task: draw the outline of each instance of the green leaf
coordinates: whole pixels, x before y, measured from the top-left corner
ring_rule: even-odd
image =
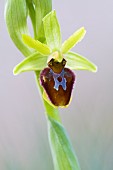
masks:
[[[75,155],[72,147],[70,143],[70,141],[64,128],[59,122],[48,116],[48,126],[49,140],[52,153],[53,161],[55,170],[80,170],[80,168],[78,162],[78,161]]]
[[[23,72],[30,71],[36,71],[44,69],[46,66],[47,60],[47,56],[43,56],[36,52],[37,53],[35,53],[31,55],[25,59],[20,63],[16,66],[15,67],[13,71],[14,75],[16,75]]]
[[[86,70],[94,72],[98,71],[97,70],[97,68],[94,64],[84,57],[76,53],[71,52],[67,52],[69,53],[65,54],[66,62],[67,60],[67,65],[66,66],[73,70]]]
[[[72,48],[79,42],[82,40],[86,32],[87,31],[83,28],[85,27],[82,27],[78,30],[71,36],[62,44],[62,48],[61,49],[62,53],[66,53]]]
[[[40,54],[45,55],[49,55],[51,53],[51,49],[45,44],[40,42],[41,41],[36,40],[33,38],[27,35],[23,34],[22,37],[23,40],[25,44],[26,44],[30,47],[36,49]]]
[[[44,28],[45,35],[47,43],[47,44],[52,50],[53,51],[57,51],[57,50],[59,51],[61,47],[61,36],[60,27],[56,16],[56,12],[54,11],[51,12],[45,16],[43,20]]]
[[[22,40],[22,34],[29,34],[28,28],[27,25],[28,9],[26,4],[26,0],[7,0],[6,4],[5,13],[5,18],[8,30],[9,33],[11,38],[17,47],[24,55],[25,56],[29,56],[32,51],[31,49],[26,46]]]

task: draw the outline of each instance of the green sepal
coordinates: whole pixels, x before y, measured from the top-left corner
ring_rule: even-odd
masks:
[[[26,46],[22,40],[22,34],[29,34],[28,28],[27,25],[28,9],[26,4],[26,0],[7,0],[5,10],[5,18],[7,26],[7,28],[11,38],[17,47],[24,55],[25,56],[31,55],[30,54],[32,51],[33,53],[33,50]]]
[[[48,127],[49,139],[52,155],[53,159],[54,167],[55,170],[80,170],[80,168],[78,162],[78,161],[75,155],[69,139],[66,132],[64,128],[60,123],[49,116],[48,117]]]
[[[87,59],[79,54],[71,52],[69,52],[65,54],[65,58],[67,62],[66,67],[68,67],[73,70],[86,70],[90,71],[95,72],[97,71],[97,67],[91,62]]]
[[[23,72],[32,71],[39,71],[45,68],[47,63],[47,56],[44,56],[36,52],[36,53],[31,54],[29,57],[25,58],[22,62],[15,66],[14,70],[13,71],[14,75],[16,75]]]
[[[26,44],[30,47],[38,51],[40,54],[45,55],[49,55],[51,53],[51,49],[45,44],[40,42],[41,41],[36,40],[33,38],[25,34],[23,34],[22,37],[22,39],[24,42]]]
[[[56,13],[57,12],[53,11],[51,12],[44,17],[43,20],[44,30],[47,44],[52,50],[53,52],[59,50],[60,50],[61,46],[61,35],[60,28],[56,15]]]
[[[85,27],[82,27],[79,29],[65,41],[64,42],[62,45],[61,51],[63,52],[61,53],[66,53],[72,48],[79,42],[82,40],[85,35],[86,31],[84,28]]]

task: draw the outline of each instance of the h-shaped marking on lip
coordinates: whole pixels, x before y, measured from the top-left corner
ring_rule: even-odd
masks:
[[[52,73],[55,84],[54,87],[54,90],[55,88],[58,92],[60,84],[65,91],[66,89],[66,78],[64,76],[65,73],[63,68],[60,74],[56,73],[54,73],[52,69],[50,69],[50,73]],[[60,83],[58,79],[60,76],[62,79],[62,80]]]

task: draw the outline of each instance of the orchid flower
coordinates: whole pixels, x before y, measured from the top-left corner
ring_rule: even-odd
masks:
[[[43,43],[38,40],[36,40],[30,36],[25,34],[22,35],[22,39],[25,44],[32,49],[34,49],[34,53],[25,59],[14,68],[14,74],[18,74],[22,72],[29,71],[40,71],[40,82],[44,89],[43,96],[46,101],[55,107],[59,106],[64,107],[68,106],[71,98],[71,95],[73,87],[75,80],[75,75],[72,70],[86,70],[94,72],[96,72],[97,69],[95,65],[87,59],[78,54],[71,51],[70,51],[76,44],[82,40],[86,32],[85,28],[83,27],[82,27],[75,32],[62,44],[62,41],[60,27],[56,16],[56,12],[52,11],[43,18],[43,22],[44,30],[46,41]]]

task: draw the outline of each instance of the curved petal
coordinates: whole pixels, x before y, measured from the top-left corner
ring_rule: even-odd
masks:
[[[22,37],[23,40],[25,44],[26,44],[30,47],[36,49],[40,54],[45,55],[49,55],[51,53],[51,49],[45,44],[40,42],[41,41],[36,40],[33,38],[25,34],[23,34]]]
[[[86,70],[94,72],[98,71],[97,70],[97,68],[94,64],[84,57],[76,53],[70,52],[66,53],[65,55],[67,63],[67,65],[66,66],[73,70]]]
[[[43,56],[38,53],[35,53],[31,55],[25,59],[20,63],[17,65],[15,67],[13,71],[14,75],[16,75],[23,72],[30,71],[35,71],[44,69],[46,66],[47,60],[47,56]]]
[[[84,27],[82,27],[78,30],[65,41],[64,42],[62,45],[61,51],[63,52],[61,53],[66,53],[72,48],[79,42],[82,40],[85,35],[86,31]]]

